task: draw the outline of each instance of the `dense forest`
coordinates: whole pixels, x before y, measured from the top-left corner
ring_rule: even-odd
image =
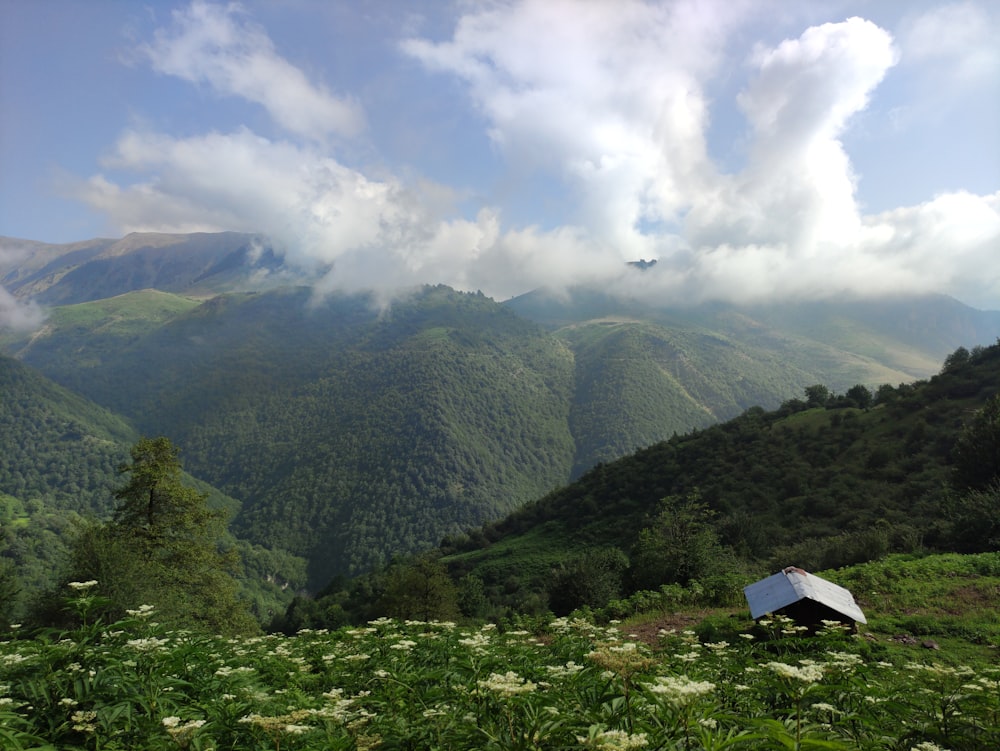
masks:
[[[617,461],[598,465],[575,482],[525,504],[500,520],[469,526],[415,557],[396,556],[353,580],[336,575],[316,598],[297,596],[282,615],[277,608],[306,583],[305,561],[276,546],[260,545],[218,529],[218,544],[237,564],[232,570],[243,602],[258,620],[282,629],[338,625],[388,614],[410,617],[509,617],[518,614],[605,607],[623,613],[656,599],[696,591],[711,600],[731,602],[749,578],[790,563],[817,570],[874,560],[892,552],[992,550],[1000,541],[996,477],[1000,476],[1000,343],[990,347],[958,348],[930,380],[871,389],[858,384],[840,395],[817,383],[770,411],[755,407],[724,423],[672,437]],[[28,503],[9,493],[2,497],[0,590],[5,588],[8,615],[24,613],[32,594],[46,590],[74,561],[74,550],[112,512],[124,460],[135,434],[127,424],[9,358],[2,358],[4,447],[0,469],[5,487],[24,487]],[[239,502],[186,475],[184,481],[223,519],[239,513]],[[414,390],[434,389],[435,359],[426,359],[427,379],[414,382]],[[52,458],[33,465],[45,471],[23,473],[28,454]],[[447,351],[452,337],[438,332],[436,352]],[[479,462],[502,460],[506,455],[499,445]],[[24,596],[16,603],[14,581]],[[414,361],[406,372],[419,373]]]
[[[365,295],[320,295],[305,286],[239,291],[253,238],[198,236],[186,261],[178,237],[134,237],[119,242],[124,271],[105,283],[99,277],[112,249],[88,245],[76,270],[57,275],[58,259],[13,272],[19,285],[60,302],[37,332],[0,332],[4,386],[0,407],[2,556],[31,591],[43,586],[67,555],[66,542],[81,526],[110,517],[120,464],[139,436],[164,436],[179,447],[189,482],[229,516],[226,541],[242,558],[237,578],[257,617],[267,620],[302,589],[313,593],[368,571],[397,570],[399,557],[441,547],[438,562],[479,610],[560,608],[604,598],[587,594],[551,600],[587,567],[608,571],[600,591],[625,593],[650,584],[635,572],[647,550],[672,517],[693,518],[692,533],[715,558],[754,568],[786,553],[812,565],[851,559],[853,549],[907,549],[938,545],[950,532],[935,522],[947,449],[968,414],[914,406],[914,392],[936,400],[913,375],[937,372],[945,343],[996,331],[996,317],[945,298],[803,303],[739,309],[721,304],[672,309],[585,290],[530,294],[504,303],[441,286],[420,288],[390,303]],[[982,361],[984,350],[974,348],[965,362],[953,355],[928,388],[954,377],[953,369]],[[974,411],[981,393],[950,397]]]
[[[870,389],[859,385],[840,395],[817,383],[771,412],[756,407],[725,423],[664,441],[618,461],[598,466],[573,483],[467,535],[447,537],[436,551],[414,560],[404,559],[355,581],[335,580],[317,599],[298,599],[280,623],[285,628],[365,619],[398,608],[415,608],[413,592],[424,592],[420,607],[449,602],[467,615],[500,617],[519,612],[568,612],[579,607],[637,607],[651,598],[677,595],[673,587],[693,587],[713,600],[738,601],[742,586],[752,578],[791,564],[818,571],[878,559],[892,552],[996,550],[1000,534],[1000,343],[990,347],[960,348],[948,357],[940,373],[926,381]]]
[[[259,293],[233,292],[200,300],[152,289],[52,308],[44,329],[27,335],[3,334],[0,348],[57,383],[122,417],[138,435],[165,435],[182,448],[186,470],[233,500],[232,532],[258,548],[284,552],[308,560],[308,587],[315,591],[336,575],[353,575],[497,519],[603,463],[663,440],[737,416],[752,407],[776,408],[814,382],[845,390],[856,383],[909,382],[930,360],[905,329],[830,308],[839,324],[815,309],[805,317],[841,340],[838,348],[725,308],[667,311],[576,291],[560,304],[534,296],[501,303],[438,286],[422,288],[386,307],[367,295],[317,295],[309,288],[282,288]],[[956,303],[928,298],[922,306],[898,301],[899,315],[933,316],[956,329],[977,332],[989,319]],[[93,478],[92,486],[105,500],[83,505],[93,514],[107,513],[108,485]],[[196,253],[188,274],[196,276],[221,259]],[[65,278],[57,286],[64,298],[103,288],[85,285],[76,292]],[[874,341],[885,345],[886,362],[860,353]],[[183,277],[173,265],[149,281],[170,277],[178,285]],[[217,253],[245,253],[227,237]],[[27,502],[37,495],[27,488],[7,493]],[[20,473],[39,471],[24,456]],[[770,312],[777,324],[796,316]],[[945,336],[931,335],[932,351]]]

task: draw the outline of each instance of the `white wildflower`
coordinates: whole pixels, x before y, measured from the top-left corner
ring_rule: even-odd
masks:
[[[160,651],[167,644],[169,640],[165,638],[161,639],[153,637],[142,638],[129,640],[125,643],[130,647],[138,651],[145,652]]]
[[[480,688],[506,696],[532,692],[537,688],[535,684],[518,675],[513,671],[509,671],[505,674],[491,673],[487,679],[478,681],[477,684]]]
[[[814,664],[806,664],[799,667],[779,662],[769,662],[765,665],[776,673],[782,678],[796,680],[808,683],[816,683],[823,677],[823,666]]]
[[[630,734],[622,730],[606,730],[591,734],[590,738],[578,735],[577,740],[581,745],[612,751],[628,751],[632,749],[642,748],[648,745],[647,735],[644,733]]]
[[[698,697],[712,692],[715,688],[715,684],[704,681],[695,681],[683,676],[677,677],[669,676],[655,678],[656,683],[644,684],[650,692],[664,697],[673,703],[683,705]]]

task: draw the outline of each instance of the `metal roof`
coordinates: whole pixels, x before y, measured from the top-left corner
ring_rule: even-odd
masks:
[[[793,603],[803,599],[809,599],[827,606],[839,613],[861,623],[867,623],[866,618],[849,591],[844,588],[797,568],[789,567],[784,570],[744,588],[744,592],[754,620],[765,614],[775,612]]]

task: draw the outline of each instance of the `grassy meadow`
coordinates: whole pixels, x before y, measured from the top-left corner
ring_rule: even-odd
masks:
[[[379,619],[361,627],[234,639],[167,629],[157,624],[155,607],[137,605],[125,620],[111,624],[87,621],[95,602],[90,583],[74,583],[66,598],[82,624],[70,631],[23,634],[17,627],[0,640],[0,749],[326,749],[876,749],[888,751],[982,750],[1000,747],[1000,667],[995,654],[1000,638],[996,607],[1000,554],[889,560],[837,572],[840,581],[868,589],[859,595],[871,622],[856,635],[831,622],[814,635],[778,617],[754,625],[744,613],[718,614],[688,628],[649,628],[659,620],[666,625],[677,613],[648,612],[630,621],[598,623],[589,618],[542,618],[482,625]],[[961,591],[967,612],[948,613],[948,601]],[[894,635],[909,623],[915,643]]]

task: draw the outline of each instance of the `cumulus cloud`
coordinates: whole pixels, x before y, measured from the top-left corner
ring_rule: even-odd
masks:
[[[699,189],[712,169],[704,146],[709,106],[701,84],[719,65],[727,30],[740,18],[742,4],[687,1],[655,4],[635,1],[616,3],[579,3],[568,0],[533,1],[514,4],[499,4],[461,17],[451,40],[435,43],[425,39],[408,39],[401,48],[431,69],[454,74],[466,81],[475,106],[488,118],[491,138],[509,160],[556,172],[578,194],[580,219],[586,219],[588,230],[624,257],[656,251],[656,242],[637,229],[643,224],[675,221],[687,207],[691,192]]]
[[[532,228],[501,233],[499,214],[487,208],[471,219],[449,216],[453,202],[449,189],[423,181],[412,185],[395,178],[371,179],[312,148],[285,141],[271,141],[243,129],[229,134],[213,133],[181,140],[161,133],[126,131],[106,160],[107,167],[156,177],[122,187],[99,174],[71,186],[74,196],[107,214],[123,231],[189,232],[233,229],[268,234],[294,266],[322,275],[320,289],[377,290],[385,292],[424,283],[446,283],[462,289],[483,289],[499,296],[511,296],[551,279],[568,283],[592,281],[621,264],[603,257],[600,248],[571,227],[545,233]]]
[[[74,195],[106,213],[123,231],[247,230],[274,237],[291,262],[322,275],[322,289],[379,289],[440,282],[504,297],[537,287],[595,283],[676,301],[714,299],[750,301],[771,297],[938,290],[990,308],[1000,296],[995,250],[1000,242],[997,195],[943,194],[913,206],[866,216],[857,205],[857,177],[843,138],[900,59],[899,47],[888,31],[861,17],[816,25],[734,56],[728,45],[755,8],[752,4],[697,1],[581,3],[564,0],[526,0],[468,6],[445,40],[409,38],[400,49],[431,73],[460,80],[497,150],[511,168],[541,171],[571,191],[579,210],[560,226],[513,226],[489,200],[469,214],[460,210],[462,191],[398,172],[345,165],[330,153],[321,138],[358,127],[360,112],[349,100],[335,98],[279,56],[269,38],[234,6],[191,5],[148,45],[148,58],[157,70],[262,104],[287,131],[286,139],[267,139],[246,128],[184,137],[141,130],[125,131],[104,163],[108,173],[77,182]],[[707,138],[713,111],[712,82],[737,72],[747,77],[735,102],[744,118],[745,163],[727,173],[711,158]],[[644,274],[629,273],[622,261],[656,257],[661,262]],[[920,27],[915,21],[908,49],[919,49]],[[132,183],[106,176],[113,173],[135,175]]]
[[[872,92],[896,59],[890,35],[872,23],[854,17],[844,22],[808,28],[798,39],[785,40],[773,48],[758,48],[750,61],[756,72],[738,99],[751,128],[748,164],[740,173],[720,179],[715,191],[701,195],[686,219],[687,239],[697,248],[707,249],[701,257],[708,277],[719,279],[719,261],[742,268],[746,279],[755,281],[738,290],[742,295],[757,287],[757,294],[766,294],[768,285],[779,291],[795,278],[790,266],[798,263],[807,278],[809,264],[822,257],[827,271],[856,261],[849,249],[856,247],[861,221],[855,199],[855,176],[840,138],[852,117],[865,108]],[[759,269],[748,269],[757,258]]]
[[[350,98],[336,96],[309,81],[305,73],[277,53],[271,40],[264,30],[248,21],[238,4],[216,5],[197,0],[187,8],[173,11],[173,26],[158,31],[152,43],[143,47],[142,51],[155,70],[199,84],[207,84],[221,94],[241,97],[264,106],[271,117],[290,132],[320,141],[330,134],[352,136],[361,130],[364,120],[360,106]]]

